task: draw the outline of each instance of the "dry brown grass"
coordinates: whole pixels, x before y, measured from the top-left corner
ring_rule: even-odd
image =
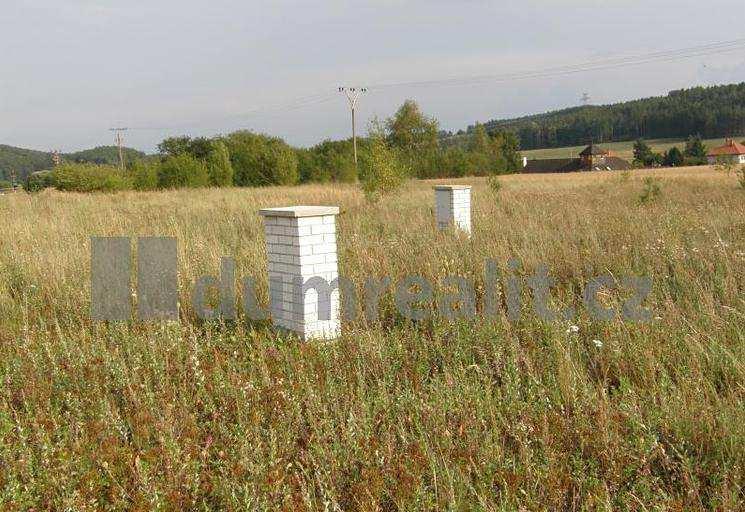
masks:
[[[704,168],[615,173],[502,177],[503,189],[494,195],[482,179],[458,180],[474,184],[474,233],[472,241],[434,231],[432,182],[412,182],[401,194],[370,206],[354,186],[309,185],[295,188],[243,189],[82,195],[53,192],[0,197],[0,378],[0,501],[5,509],[100,509],[473,510],[735,510],[743,501],[745,447],[745,197],[735,178]],[[595,321],[582,313],[577,335],[566,334],[567,323],[544,324],[529,312],[515,325],[505,319],[448,322],[437,318],[414,326],[397,318],[387,297],[383,325],[352,324],[337,343],[307,346],[276,335],[264,325],[204,325],[192,317],[188,296],[196,276],[218,273],[220,256],[236,257],[239,275],[266,277],[260,207],[294,204],[334,204],[344,209],[339,221],[340,271],[360,284],[366,276],[421,274],[437,280],[450,273],[469,277],[483,293],[483,260],[520,258],[526,275],[545,262],[558,282],[554,295],[555,305],[578,304],[580,287],[595,273],[650,275],[655,287],[648,303],[657,318],[647,325]],[[93,326],[88,319],[89,236],[176,236],[179,242],[182,321],[180,325]],[[643,205],[638,202],[646,175],[658,178],[663,195]]]

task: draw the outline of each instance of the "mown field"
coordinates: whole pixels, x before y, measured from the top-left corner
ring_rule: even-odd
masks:
[[[586,145],[582,146],[528,150],[521,152],[530,159],[538,159],[567,158],[578,157],[579,153],[586,148]],[[682,151],[684,150],[686,141],[683,139],[652,139],[646,141],[654,152],[664,153],[674,146],[676,146]],[[617,156],[632,161],[634,141],[626,141],[624,142],[601,143],[601,146],[613,152]],[[709,149],[723,145],[725,141],[722,138],[704,140],[703,142]],[[735,139],[739,141],[740,137]]]
[[[473,185],[473,239],[434,230],[432,182],[413,182],[401,193],[370,206],[355,186],[313,185],[291,188],[211,190],[84,195],[49,192],[0,196],[0,509],[11,510],[738,510],[745,499],[745,198],[735,178],[708,168],[616,173],[503,177],[501,190],[494,194],[483,179],[459,180]],[[197,322],[190,307],[190,290],[197,276],[218,273],[221,255],[236,258],[239,275],[258,277],[266,301],[266,263],[259,207],[318,204],[342,206],[338,232],[340,271],[360,285],[369,276],[420,274],[436,281],[449,274],[472,279],[479,297],[484,294],[483,265],[491,257],[506,271],[510,257],[523,263],[517,274],[523,281],[543,262],[556,280],[552,307],[578,306],[578,319],[545,324],[527,306],[520,321],[510,323],[504,310],[495,317],[450,322],[436,316],[414,325],[394,314],[390,294],[384,300],[380,324],[350,323],[338,342],[304,344],[275,334],[267,324]],[[179,242],[182,321],[167,325],[92,324],[89,319],[90,236],[141,236],[176,236]],[[608,272],[615,277],[649,275],[655,284],[646,305],[653,313],[650,323],[592,320],[581,306],[581,290],[591,277]],[[658,181],[661,194],[643,204],[638,200],[650,175]],[[629,293],[624,289],[602,291],[602,301],[618,305]]]

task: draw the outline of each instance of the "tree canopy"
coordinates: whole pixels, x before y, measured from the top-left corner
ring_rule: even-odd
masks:
[[[407,151],[433,151],[437,149],[439,142],[438,136],[439,124],[437,120],[426,116],[422,113],[418,104],[412,100],[406,100],[393,117],[387,121],[388,139],[392,147]]]
[[[299,182],[298,163],[298,157],[294,150],[285,142],[279,138],[247,131],[241,131],[228,135],[223,139],[228,149],[232,166],[234,171],[234,185],[241,186],[293,185]]]
[[[745,131],[745,83],[736,84],[710,87],[698,87],[670,92],[667,96],[643,99],[610,105],[577,107],[536,115],[504,120],[493,120],[485,123],[487,130],[509,130],[519,135],[522,150],[583,145],[592,141],[599,142],[626,141],[641,138],[680,138],[699,133],[704,139],[728,136]],[[476,126],[471,126],[468,132],[473,132]]]

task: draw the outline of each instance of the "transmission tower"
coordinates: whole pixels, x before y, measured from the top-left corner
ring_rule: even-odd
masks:
[[[585,92],[582,94],[581,101],[584,106],[586,106],[590,104],[591,98],[589,94],[590,93]]]
[[[356,133],[356,106],[362,94],[367,92],[367,88],[345,87],[339,87],[339,92],[344,93],[348,100],[351,112],[353,144],[355,167],[358,172],[357,142]]]

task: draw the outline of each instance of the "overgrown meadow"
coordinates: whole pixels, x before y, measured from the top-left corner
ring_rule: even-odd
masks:
[[[432,182],[411,182],[403,191],[370,205],[355,185],[309,185],[291,188],[227,189],[79,194],[50,191],[0,196],[0,504],[6,510],[737,510],[745,499],[745,198],[734,176],[701,168],[635,172],[499,177],[500,187],[489,187],[484,177],[459,181],[473,184],[473,238],[435,231]],[[200,275],[218,275],[221,255],[236,258],[239,276],[259,278],[261,299],[266,303],[266,260],[259,208],[300,204],[339,205],[344,213],[338,218],[339,270],[361,287],[367,277],[422,275],[437,283],[450,274],[472,280],[480,303],[484,293],[484,261],[494,258],[505,273],[510,258],[522,262],[516,274],[524,283],[542,263],[555,279],[551,308],[578,307],[577,319],[545,324],[530,308],[530,290],[525,283],[522,319],[511,323],[504,308],[497,317],[450,321],[436,315],[414,324],[395,314],[390,292],[382,298],[380,323],[352,322],[337,342],[304,344],[275,333],[267,323],[203,323],[195,317],[189,300],[193,284]],[[132,236],[167,236],[179,239],[180,324],[94,324],[89,320],[90,236]],[[607,273],[617,278],[648,275],[654,288],[644,306],[653,311],[650,323],[596,322],[582,306],[582,288],[594,276]],[[602,291],[602,302],[618,307],[630,294],[624,289]]]

